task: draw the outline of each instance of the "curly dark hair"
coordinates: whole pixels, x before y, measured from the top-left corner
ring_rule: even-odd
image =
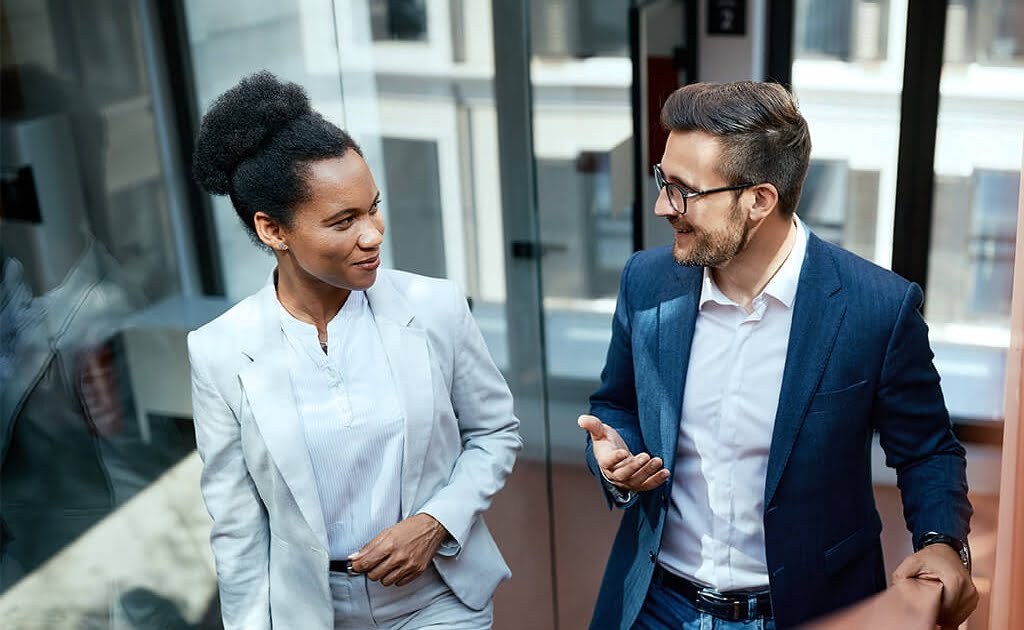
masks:
[[[793,96],[780,84],[740,81],[733,83],[697,83],[678,88],[667,100],[661,112],[662,125],[669,131],[702,131],[718,138],[722,148],[720,173],[731,185],[746,181],[773,183],[779,194],[779,211],[789,216],[796,210],[810,161],[811,142],[808,126]]]
[[[310,162],[341,156],[352,150],[361,156],[361,150],[351,137],[312,109],[304,89],[295,83],[281,81],[270,72],[262,71],[244,78],[215,100],[203,117],[193,157],[193,175],[200,187],[212,194],[229,196],[239,217],[256,243],[262,245],[256,233],[254,218],[255,212],[264,212],[286,227],[291,227],[294,206],[310,197],[307,182]]]

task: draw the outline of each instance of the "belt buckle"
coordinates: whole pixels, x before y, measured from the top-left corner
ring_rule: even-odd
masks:
[[[735,621],[743,619],[745,615],[741,611],[741,603],[737,598],[728,597],[709,587],[698,589],[698,603],[705,601],[712,606],[717,607],[716,609],[708,610],[702,610],[698,605],[698,610],[720,617],[727,618],[722,614],[725,607],[731,607],[730,615],[727,619],[731,621]]]
[[[352,560],[351,559],[344,560],[344,565],[345,573],[351,576],[356,576],[362,574],[353,568]]]

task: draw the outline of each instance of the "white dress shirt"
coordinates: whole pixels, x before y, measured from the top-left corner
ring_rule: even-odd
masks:
[[[792,320],[792,308],[806,248],[807,234],[800,221],[795,219],[797,234],[789,256],[761,293],[753,300],[751,314],[720,291],[706,267],[685,385],[671,499],[659,560],[666,570],[721,591],[766,589],[769,581],[766,562],[763,511],[766,472]]]
[[[404,421],[394,382],[373,314],[363,292],[353,291],[337,314],[327,325],[329,351],[323,353],[315,326],[298,320],[281,307],[281,325],[290,348],[289,373],[321,504],[332,559],[345,559],[386,528],[397,524],[401,514],[401,471],[404,449]]]

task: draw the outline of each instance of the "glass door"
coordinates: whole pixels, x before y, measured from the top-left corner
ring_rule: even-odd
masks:
[[[515,577],[500,586],[495,599],[496,627],[554,628],[554,600],[549,466],[538,254],[539,243],[532,180],[525,22],[522,18],[525,3],[486,3],[462,1],[417,2],[367,0],[331,2],[337,55],[323,60],[323,66],[338,69],[343,126],[360,142],[381,189],[389,232],[385,265],[427,275],[447,277],[465,289],[489,349],[512,390],[525,446],[506,485],[484,517]]]

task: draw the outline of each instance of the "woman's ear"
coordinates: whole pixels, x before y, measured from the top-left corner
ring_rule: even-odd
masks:
[[[754,200],[749,212],[749,218],[755,221],[760,221],[767,217],[773,213],[778,211],[779,194],[775,186],[770,183],[763,183],[755,186],[750,189],[754,196]]]
[[[273,250],[278,251],[286,251],[288,247],[285,233],[280,223],[264,212],[256,212],[253,218],[257,236],[263,243]]]

